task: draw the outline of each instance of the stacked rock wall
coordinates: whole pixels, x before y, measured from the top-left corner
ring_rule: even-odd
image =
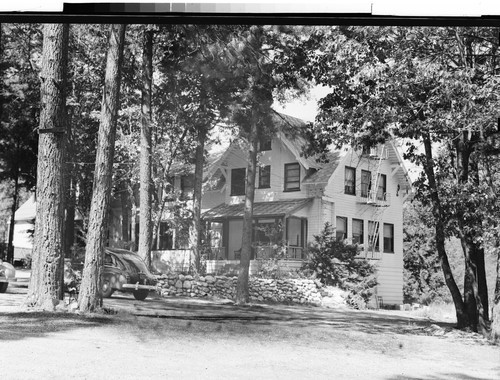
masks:
[[[249,283],[249,290],[250,300],[257,301],[286,302],[304,304],[309,304],[320,305],[322,298],[320,292],[320,288],[315,281],[306,279],[272,279],[250,278]],[[206,276],[194,277],[190,275],[175,274],[161,276],[158,284],[161,295],[166,296],[197,297],[216,297],[221,298],[234,299],[236,295],[237,277],[217,276]]]

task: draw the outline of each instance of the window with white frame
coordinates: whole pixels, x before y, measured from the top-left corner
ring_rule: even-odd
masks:
[[[364,221],[359,219],[352,219],[352,243],[355,244],[364,244]]]
[[[377,198],[379,200],[386,200],[387,182],[387,178],[385,174],[380,174],[378,179]]]
[[[289,191],[300,191],[300,163],[289,163],[284,165],[284,191],[288,192]]]
[[[394,253],[394,225],[392,224],[388,224],[384,223],[383,230],[383,238],[384,252],[387,253]]]
[[[370,251],[373,251],[378,252],[379,250],[379,222],[369,221],[368,224],[368,242]]]
[[[272,166],[269,165],[265,166],[259,167],[258,187],[261,189],[266,188],[270,188],[271,167]]]
[[[346,166],[345,168],[345,172],[344,183],[345,194],[354,195],[355,195],[356,176],[356,172],[355,168],[350,167]]]
[[[336,216],[336,239],[340,241],[345,240],[347,237],[347,218],[338,216],[337,218]]]
[[[244,195],[245,193],[245,183],[246,169],[244,168],[237,168],[231,170],[231,196],[235,196]]]
[[[369,191],[371,190],[371,183],[372,181],[371,176],[371,172],[366,170],[362,170],[361,173],[361,197],[365,197],[366,199],[369,195]]]

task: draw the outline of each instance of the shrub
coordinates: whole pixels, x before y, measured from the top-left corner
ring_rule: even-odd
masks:
[[[376,278],[376,268],[367,260],[358,256],[359,251],[359,247],[336,239],[335,232],[329,223],[326,223],[324,228],[320,234],[314,236],[314,241],[309,248],[309,260],[303,264],[302,269],[309,272],[323,284],[327,286],[336,286],[344,290],[348,291],[347,303],[353,307],[360,309],[365,308],[370,298],[377,283]]]

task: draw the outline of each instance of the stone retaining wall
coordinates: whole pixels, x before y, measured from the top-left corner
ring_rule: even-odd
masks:
[[[162,296],[207,297],[214,297],[234,299],[236,294],[237,277],[215,276],[210,275],[197,277],[173,273],[173,274],[161,276],[158,283],[159,289]],[[250,278],[249,285],[250,300],[257,301],[289,302],[303,304],[312,304],[317,305],[321,304],[322,299],[319,286],[315,281],[306,279],[288,279],[276,280],[272,279]]]

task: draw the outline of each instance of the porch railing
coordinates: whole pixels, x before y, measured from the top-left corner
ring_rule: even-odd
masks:
[[[282,248],[277,248],[271,245],[258,245],[253,248],[252,253],[252,259],[270,259],[278,257],[279,255],[277,250]],[[279,258],[286,260],[305,260],[307,257],[307,251],[305,247],[286,246],[285,254]],[[227,260],[226,251],[226,247],[212,247],[204,252],[207,260]],[[237,249],[234,253],[235,260],[239,260],[240,258],[241,251]]]

